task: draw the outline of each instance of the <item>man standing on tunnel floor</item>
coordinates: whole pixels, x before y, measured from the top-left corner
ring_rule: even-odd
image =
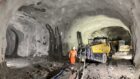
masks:
[[[69,56],[70,64],[74,65],[76,60],[77,54],[76,48],[74,46],[69,52]]]

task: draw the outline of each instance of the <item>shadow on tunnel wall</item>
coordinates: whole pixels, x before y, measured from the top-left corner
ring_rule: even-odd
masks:
[[[49,56],[50,56],[56,59],[61,59],[63,55],[62,54],[62,41],[60,32],[58,26],[57,28],[56,26],[54,31],[51,26],[48,24],[46,24],[46,28],[49,32],[50,39],[49,40],[50,44],[49,45]]]
[[[13,58],[19,57],[17,51],[18,53],[18,48],[19,44],[22,40],[24,38],[24,34],[18,30],[16,30],[13,26],[9,26],[7,29],[6,36],[7,44],[5,56],[11,58],[15,57]]]

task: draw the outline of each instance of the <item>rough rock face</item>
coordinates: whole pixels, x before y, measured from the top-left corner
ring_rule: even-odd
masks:
[[[131,17],[130,16],[128,13],[128,9],[129,11],[132,6],[132,2],[128,0],[129,5],[124,2],[120,1],[120,3],[113,1],[111,3],[105,0],[104,1],[98,0],[92,0],[86,1],[82,0],[72,1],[68,0],[64,1],[55,1],[43,0],[39,2],[38,3],[25,6],[23,6],[18,9],[19,13],[19,15],[23,15],[29,18],[21,19],[24,17],[18,17],[17,15],[13,16],[16,17],[20,18],[16,21],[23,22],[21,25],[31,26],[26,28],[26,29],[30,30],[26,33],[25,37],[26,39],[26,35],[31,34],[32,34],[35,29],[36,28],[32,28],[33,25],[34,27],[36,26],[31,24],[37,22],[42,25],[38,25],[43,27],[46,25],[44,24],[49,24],[51,26],[53,33],[58,25],[58,27],[59,35],[55,35],[51,34],[52,37],[52,41],[56,41],[57,40],[53,40],[54,37],[60,36],[60,39],[56,39],[59,41],[63,40],[62,45],[63,43],[63,53],[66,54],[69,49],[70,49],[69,42],[66,40],[69,39],[74,35],[71,34],[68,38],[67,34],[72,33],[68,30],[76,27],[71,27],[72,24],[75,19],[80,18],[86,16],[90,16],[103,15],[119,19],[130,28],[130,24],[132,23],[131,19],[126,19]],[[33,45],[29,46],[30,45],[19,45],[19,47],[22,47],[26,53],[25,52],[26,56],[28,51],[29,52],[28,55],[32,52],[36,51],[35,50],[29,51],[28,49],[33,49],[32,48]],[[27,42],[22,43],[24,44],[28,44],[29,41],[31,44],[35,42],[31,41],[25,39],[23,40]],[[33,19],[29,21],[32,23],[25,23],[22,21],[26,21],[26,19]],[[51,52],[56,52],[56,50],[54,49],[52,49],[53,51]],[[121,5],[120,6],[124,8],[121,8],[118,6]],[[17,22],[13,22],[14,25]],[[18,27],[20,27],[20,25],[15,26]],[[42,47],[40,48],[45,48],[46,46]],[[126,17],[121,17],[123,16],[128,16]],[[39,28],[41,29],[45,30],[43,28]],[[77,41],[76,39],[72,41]],[[100,4],[101,5],[96,5],[96,4]],[[55,48],[55,44],[54,43],[54,48]],[[59,43],[57,47],[60,45]],[[42,51],[46,51],[48,50],[44,50]],[[119,5],[117,5],[115,4],[119,4]],[[47,32],[46,35],[48,35]],[[62,51],[60,51],[61,52],[62,54]],[[121,14],[120,12],[121,10]],[[37,30],[39,31],[41,30]],[[75,32],[74,34],[76,34]],[[27,46],[28,48],[27,50]],[[52,48],[51,46],[50,48]],[[59,52],[58,54],[60,54]]]
[[[100,30],[98,30],[92,33],[92,36],[95,37],[108,37],[110,39],[116,39],[125,40],[126,42],[126,44],[130,44],[131,42],[131,37],[129,33],[129,32],[124,29],[120,27],[114,27],[116,28],[110,27],[106,28],[104,28]]]
[[[139,38],[139,1],[137,0],[114,0],[72,0],[43,0],[41,1],[36,3],[32,3],[32,5],[25,5],[18,9],[19,11],[25,13],[23,14],[33,19],[39,23],[40,24],[42,24],[38,26],[46,27],[44,26],[48,23],[51,27],[52,31],[48,31],[50,32],[53,34],[55,33],[54,30],[58,25],[59,33],[59,34],[60,35],[56,35],[50,38],[49,39],[49,43],[51,38],[53,41],[57,41],[53,39],[55,38],[58,36],[58,37],[62,38],[63,43],[63,49],[66,50],[62,52],[65,53],[68,49],[68,43],[65,41],[64,41],[66,37],[69,32],[67,31],[71,28],[75,28],[73,27],[71,27],[71,25],[74,19],[79,18],[85,16],[95,16],[100,14],[103,15],[107,15],[105,16],[116,18],[121,20],[130,30],[132,34],[133,45],[135,49],[136,54],[135,61],[138,65],[139,57],[140,59],[139,50],[140,41],[138,40]],[[13,12],[15,12],[17,5],[16,7],[11,5],[13,3],[9,4],[11,2],[9,1],[4,3],[6,3],[6,5],[2,4],[0,4],[2,7],[0,8],[3,12],[4,13],[0,14],[1,25],[4,27],[1,32],[3,32],[4,33],[0,33],[2,37],[0,39],[2,40],[6,38],[5,36],[7,27],[5,27],[9,19],[8,16],[12,16],[12,12],[9,12],[13,10],[15,10]],[[55,46],[56,44],[50,45],[51,50],[55,50],[59,47],[60,43],[59,45],[58,43],[56,47]],[[15,1],[15,5],[16,3],[20,6],[22,2],[19,1],[19,3]],[[0,48],[4,46],[5,48],[6,44],[4,42],[3,46],[1,44]],[[45,47],[42,47],[44,51],[46,51]],[[27,55],[27,51],[25,55],[25,54],[21,56],[25,56]],[[24,37],[25,39],[26,37],[25,36],[29,36],[25,34]],[[29,41],[26,40],[26,42],[25,44]],[[54,49],[51,48],[54,47],[55,47],[56,48]],[[22,32],[23,32],[21,29],[19,30]],[[29,32],[32,32],[28,34],[30,34],[33,32],[31,31]],[[23,49],[25,47],[26,45],[24,45]],[[37,1],[39,0],[35,0],[33,1]],[[28,53],[28,55],[30,54],[32,53]],[[22,43],[23,42],[19,43],[22,44]],[[30,46],[35,46],[33,45],[32,45]],[[4,49],[0,49],[1,50],[3,50]],[[29,29],[30,30],[31,26]],[[27,33],[30,31],[26,32]],[[58,41],[61,39],[57,40]],[[53,33],[52,32],[53,29],[53,32]]]
[[[85,68],[84,73],[83,71],[84,75],[83,79],[137,79],[135,74],[135,70],[133,66],[129,63],[128,62],[126,63],[127,62],[119,63],[117,61],[117,65],[115,66],[116,65],[111,65],[107,66],[103,64],[101,65],[102,64],[95,66],[97,65],[92,64],[87,66],[87,68]]]
[[[7,31],[7,41],[8,46],[6,52],[7,50],[6,55],[14,55],[12,54],[17,53],[17,55],[25,57],[26,56],[35,56],[48,55],[49,41],[49,33],[45,26],[44,26],[35,20],[31,18],[28,16],[26,16],[21,13],[17,13],[15,17],[11,18],[13,19],[11,20],[8,28],[16,28],[17,29],[12,29],[12,31],[16,30],[15,31],[16,38],[12,32],[9,32],[9,35]],[[12,51],[12,48],[14,52],[8,52],[11,51]],[[13,44],[17,44],[19,46],[17,46]],[[14,40],[10,39],[13,38]],[[6,30],[8,31],[9,30],[11,29]],[[14,51],[14,50],[18,50],[16,51]]]

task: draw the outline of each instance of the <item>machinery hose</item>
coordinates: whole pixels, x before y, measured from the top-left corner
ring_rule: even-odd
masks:
[[[64,72],[63,68],[59,73],[52,78],[50,79],[59,79],[59,78],[62,74]]]

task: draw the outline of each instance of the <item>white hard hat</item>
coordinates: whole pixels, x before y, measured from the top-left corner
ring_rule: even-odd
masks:
[[[76,48],[77,47],[73,46],[72,49],[75,50]]]

